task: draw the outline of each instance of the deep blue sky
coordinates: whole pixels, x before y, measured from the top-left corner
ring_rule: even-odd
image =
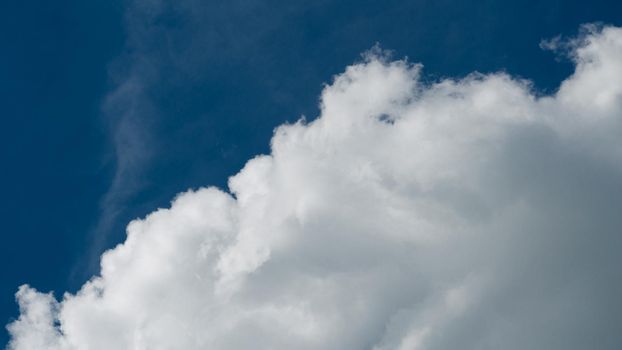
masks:
[[[97,257],[102,251],[123,240],[126,222],[167,204],[177,192],[210,184],[224,187],[228,176],[234,174],[253,154],[266,153],[273,128],[286,121],[315,116],[322,84],[360,58],[359,54],[379,42],[383,48],[393,50],[396,59],[407,55],[412,62],[423,62],[426,80],[465,75],[474,70],[485,72],[501,70],[533,80],[538,91],[552,92],[573,66],[538,47],[540,40],[558,35],[574,36],[580,24],[597,21],[622,25],[622,3],[618,1],[483,1],[473,2],[441,0],[405,1],[213,1],[177,0],[154,8],[151,1],[92,0],[10,1],[0,2],[0,116],[1,211],[0,319],[4,325],[18,315],[13,296],[18,286],[26,282],[43,291],[73,291],[97,270]],[[0,341],[7,343],[6,331]]]

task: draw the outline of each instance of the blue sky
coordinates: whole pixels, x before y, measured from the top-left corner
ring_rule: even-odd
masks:
[[[0,317],[5,325],[19,316],[14,296],[18,286],[27,283],[43,291],[74,292],[91,276],[98,273],[99,254],[124,240],[126,223],[167,205],[179,192],[208,185],[226,188],[227,178],[241,169],[253,155],[268,153],[274,128],[285,122],[294,122],[303,115],[312,120],[319,114],[318,101],[322,88],[375,44],[392,51],[394,57],[424,64],[422,80],[432,82],[447,77],[462,77],[474,71],[485,73],[500,71],[530,79],[541,94],[553,93],[574,68],[570,60],[538,47],[543,39],[575,36],[581,24],[596,22],[622,26],[622,3],[615,1],[427,1],[249,1],[203,2],[65,0],[53,2],[35,1],[4,1],[0,6],[0,95],[2,110],[0,159],[2,166],[2,205]],[[0,341],[5,344],[9,338],[5,331]]]

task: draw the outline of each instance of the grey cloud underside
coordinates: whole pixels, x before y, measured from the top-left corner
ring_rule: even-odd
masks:
[[[230,194],[212,187],[181,193],[170,206],[129,224],[127,241],[102,255],[100,276],[95,277],[75,295],[65,294],[61,301],[23,285],[17,294],[22,316],[7,327],[13,337],[8,349],[84,350],[115,349],[486,349],[619,349],[622,319],[620,258],[622,215],[622,29],[609,27],[588,32],[572,46],[577,69],[552,96],[536,97],[528,83],[503,74],[477,75],[425,85],[418,81],[420,66],[371,54],[342,73],[321,94],[321,115],[316,120],[278,127],[272,140],[272,154],[252,158],[241,172],[229,179]]]

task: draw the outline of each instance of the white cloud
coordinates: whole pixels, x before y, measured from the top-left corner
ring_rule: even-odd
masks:
[[[169,209],[161,209],[129,224],[127,241],[102,256],[100,277],[95,277],[75,295],[65,294],[60,302],[25,285],[17,293],[22,316],[8,327],[12,337],[9,350],[209,349],[612,349],[620,347],[622,275],[620,268],[622,187],[622,28],[607,27],[589,32],[573,47],[577,68],[554,96],[536,97],[527,83],[503,74],[477,75],[425,85],[418,80],[420,66],[372,55],[345,70],[323,92],[321,114],[317,120],[278,127],[272,141],[272,154],[252,159],[230,182],[231,195],[211,187],[179,194]]]

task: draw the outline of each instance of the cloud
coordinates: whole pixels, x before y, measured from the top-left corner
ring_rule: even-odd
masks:
[[[419,80],[421,66],[372,53],[340,74],[321,93],[321,115],[312,121],[279,126],[274,135],[271,154],[255,157],[229,181],[230,193],[211,187],[179,194],[169,209],[161,209],[128,225],[126,241],[102,255],[100,276],[93,277],[77,294],[65,294],[60,301],[25,285],[16,293],[22,315],[7,327],[12,336],[9,349],[83,350],[116,349],[487,349],[618,349],[622,341],[618,327],[622,322],[622,273],[620,269],[622,186],[622,28],[606,27],[585,32],[574,48],[575,71],[552,96],[536,96],[528,81],[515,79],[505,74],[473,75],[426,85]]]
[[[136,201],[141,202],[140,211],[167,196],[149,197],[154,182],[144,180],[153,176],[154,169],[163,168],[172,157],[178,164],[180,154],[189,153],[184,147],[196,150],[222,148],[222,154],[231,153],[233,147],[223,147],[222,135],[228,132],[220,125],[205,125],[206,113],[212,118],[215,114],[210,108],[219,109],[218,102],[193,100],[192,108],[176,99],[174,111],[166,104],[170,99],[163,99],[156,96],[186,96],[202,89],[206,84],[218,90],[227,88],[217,85],[230,83],[230,70],[240,71],[248,66],[247,57],[253,57],[253,66],[263,66],[274,59],[272,51],[260,50],[270,44],[265,41],[283,26],[283,19],[307,9],[310,5],[298,4],[282,6],[275,12],[274,7],[235,1],[222,4],[192,0],[170,2],[158,0],[135,0],[127,2],[124,19],[126,38],[121,54],[109,65],[109,77],[111,88],[104,98],[101,108],[101,119],[109,138],[109,148],[102,160],[102,166],[112,170],[108,187],[101,197],[99,215],[88,236],[89,246],[81,260],[89,263],[75,266],[72,279],[82,282],[97,271],[99,256],[103,251],[122,239],[124,221],[136,214]],[[260,92],[268,96],[279,94],[265,82],[274,79],[274,70],[264,67],[252,71],[261,75],[257,80],[265,83]],[[180,129],[204,129],[207,136],[197,140],[190,140]],[[228,117],[233,125],[244,126],[239,116],[230,113]],[[181,109],[185,114],[183,123],[179,122],[174,114]],[[248,101],[242,96],[238,101]],[[204,165],[211,160],[203,159]],[[201,109],[202,104],[210,107]],[[162,192],[175,191],[167,189]]]

